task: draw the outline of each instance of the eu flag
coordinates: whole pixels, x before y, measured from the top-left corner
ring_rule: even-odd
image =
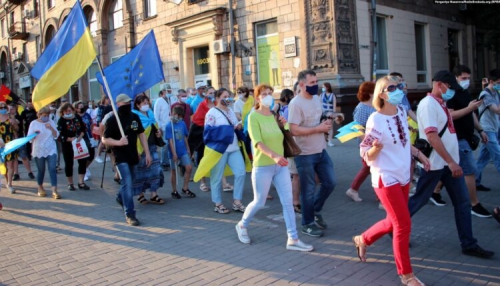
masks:
[[[107,80],[113,101],[116,101],[116,97],[120,94],[126,94],[133,99],[136,95],[145,91],[164,79],[162,64],[153,30],[151,30],[145,38],[135,47],[128,53],[104,69],[104,73]],[[98,82],[104,87],[103,79],[101,73],[97,71],[96,75]]]

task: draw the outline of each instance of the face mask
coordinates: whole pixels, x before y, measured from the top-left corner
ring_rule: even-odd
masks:
[[[187,101],[187,97],[182,97],[180,98],[181,102],[185,103]]]
[[[452,99],[455,93],[455,90],[454,90],[450,88],[448,88],[446,92],[443,94],[442,92],[442,99],[445,101],[447,101],[451,99],[451,97]]]
[[[468,89],[468,88],[470,84],[470,80],[464,80],[459,82],[460,86],[464,89]]]
[[[71,113],[69,114],[64,114],[63,117],[67,119],[69,119],[73,118],[74,115]]]
[[[494,84],[493,87],[494,90],[499,91],[500,91],[500,84]]]
[[[268,107],[271,108],[271,106],[274,102],[274,100],[272,96],[270,95],[269,95],[265,96],[265,97],[261,99],[261,102],[262,106]]]
[[[391,104],[396,106],[400,104],[401,104],[404,94],[402,90],[398,89],[394,90],[396,91],[390,92],[388,93],[388,97],[387,102]]]
[[[1,109],[0,112],[1,115],[3,115],[7,114],[7,111],[9,110],[5,109]]]
[[[181,119],[175,116],[174,115],[171,119],[174,124],[178,123],[180,120]]]
[[[306,86],[306,92],[310,94],[311,95],[317,95],[318,91],[318,85],[315,85],[311,86]]]
[[[51,111],[55,111],[57,108],[52,106],[50,108]]]
[[[49,121],[49,117],[47,116],[41,116],[40,118],[43,123],[47,123]]]
[[[225,99],[221,99],[221,104],[225,106],[227,106],[233,103],[234,101],[234,99],[232,98],[227,98]]]
[[[148,105],[144,105],[140,107],[140,109],[142,112],[146,112],[150,110],[150,106]]]
[[[215,97],[213,96],[208,96],[206,97],[210,100],[209,101],[213,103],[215,101]]]
[[[92,105],[90,104],[89,103],[88,108],[92,108]]]
[[[326,88],[323,87],[322,90],[322,92],[326,92]]]

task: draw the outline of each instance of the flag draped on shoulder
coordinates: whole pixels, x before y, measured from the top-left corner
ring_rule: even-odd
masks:
[[[40,57],[31,71],[31,75],[38,80],[33,92],[32,98],[35,109],[38,110],[52,102],[67,93],[70,87],[84,74],[95,59],[97,55],[89,29],[79,1],[77,1],[59,30],[49,44]]]
[[[152,29],[143,40],[128,53],[110,65],[106,67],[103,71],[108,83],[112,99],[116,102],[116,97],[120,94],[126,94],[133,99],[136,95],[145,91],[158,83],[164,79],[162,64],[153,30]],[[101,73],[97,71],[96,76],[98,81],[104,88],[104,81]]]

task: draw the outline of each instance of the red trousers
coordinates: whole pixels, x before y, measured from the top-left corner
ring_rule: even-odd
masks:
[[[387,187],[383,186],[381,179],[379,183],[379,188],[374,188],[377,195],[384,207],[387,214],[386,218],[376,223],[363,233],[362,237],[366,245],[371,245],[381,237],[392,232],[393,234],[393,249],[396,267],[399,275],[408,274],[412,273],[409,251],[409,243],[411,228],[411,219],[408,206],[409,194],[409,184],[402,186],[398,184]]]

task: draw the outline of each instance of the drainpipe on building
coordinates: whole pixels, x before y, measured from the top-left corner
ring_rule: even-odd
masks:
[[[234,32],[234,20],[233,1],[229,0],[229,16],[230,40],[231,60],[231,90],[233,90],[236,88],[235,77],[236,72],[235,61],[235,53]]]
[[[371,51],[372,69],[371,67],[372,82],[376,82],[377,62],[377,50],[376,52],[377,44],[377,37],[378,39],[377,30],[377,26],[376,5],[376,0],[371,0],[371,8],[370,6],[372,25],[372,33],[371,38],[372,36],[371,42],[372,42],[371,47]]]

